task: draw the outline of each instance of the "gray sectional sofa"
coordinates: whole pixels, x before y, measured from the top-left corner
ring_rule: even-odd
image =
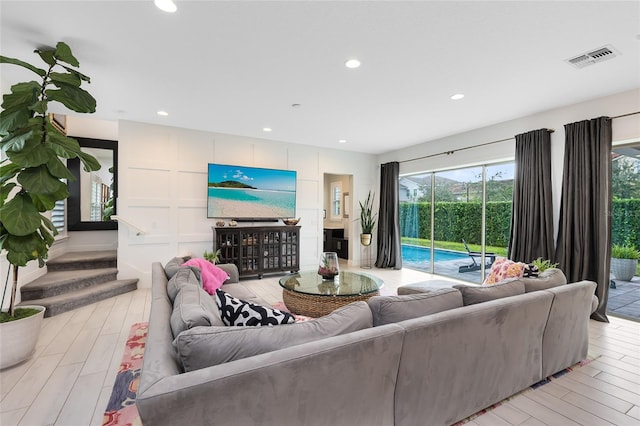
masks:
[[[225,327],[200,323],[216,323],[215,313],[196,314],[194,324],[185,318],[190,309],[204,306],[191,296],[178,297],[171,288],[168,272],[159,262],[152,265],[152,305],[142,373],[136,403],[143,423],[150,425],[406,425],[445,425],[454,423],[586,358],[588,345],[588,325],[596,283],[586,281],[525,292],[525,282],[494,285],[495,300],[486,292],[474,300],[473,287],[430,290],[426,285],[408,286],[397,296],[376,296],[368,302],[357,302],[327,316],[304,323],[266,327]],[[222,288],[237,297],[251,299],[252,295],[243,284],[229,282]],[[519,294],[505,296],[506,286]],[[189,302],[189,309],[177,305]]]

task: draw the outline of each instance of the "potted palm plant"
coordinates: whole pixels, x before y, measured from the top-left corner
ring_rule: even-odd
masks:
[[[551,260],[545,259],[541,258],[543,257],[538,257],[538,258],[532,261],[531,264],[535,266],[538,270],[539,273],[541,273],[548,269],[555,268],[558,266],[558,263],[552,263]]]
[[[101,166],[95,158],[81,151],[78,142],[57,130],[52,124],[49,113],[49,102],[59,102],[72,111],[83,113],[95,112],[96,100],[79,86],[91,80],[75,69],[80,66],[67,44],[60,42],[53,48],[44,48],[34,50],[46,64],[41,68],[18,59],[0,56],[0,63],[20,66],[34,73],[39,81],[35,80],[14,84],[8,93],[3,95],[2,110],[0,114],[0,150],[7,156],[0,163],[0,250],[4,251],[13,271],[11,285],[7,274],[0,308],[4,308],[5,296],[10,287],[8,310],[0,315],[0,328],[2,339],[0,358],[0,368],[4,368],[28,358],[34,350],[40,330],[40,323],[44,315],[44,307],[16,308],[15,303],[19,268],[26,266],[29,261],[36,260],[41,268],[58,231],[49,218],[43,214],[53,209],[56,203],[69,197],[66,181],[74,178],[62,160],[79,157],[87,172],[98,170]]]
[[[370,190],[364,203],[359,201],[360,209],[360,221],[362,232],[360,236],[362,245],[367,246],[371,245],[372,233],[373,229],[375,225],[377,213],[373,213],[373,208],[374,194],[373,196]]]
[[[611,272],[616,279],[624,281],[631,281],[636,272],[638,264],[638,260],[640,259],[640,252],[632,245],[626,244],[624,245],[613,245],[611,253]]]

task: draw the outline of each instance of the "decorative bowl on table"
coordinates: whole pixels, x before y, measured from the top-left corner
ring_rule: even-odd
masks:
[[[284,218],[282,219],[281,219],[284,224],[289,226],[293,226],[297,225],[301,218]]]

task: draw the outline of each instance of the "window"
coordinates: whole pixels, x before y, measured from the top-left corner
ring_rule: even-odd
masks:
[[[632,245],[640,249],[640,142],[631,145],[613,146],[611,162],[612,174],[612,244]]]
[[[54,209],[53,207],[51,214],[51,219],[53,224],[59,233],[63,233],[65,226],[65,200],[60,200],[55,203]]]
[[[102,185],[98,178],[92,181],[91,189],[90,208],[90,221],[101,221],[102,206],[101,201],[102,189]]]
[[[330,220],[342,220],[342,182],[331,182],[331,205]]]
[[[479,252],[492,253],[505,257],[508,244],[513,190],[514,162],[499,164],[409,175],[400,178],[400,186],[418,188],[413,190],[414,198],[400,201],[400,219],[403,265],[428,272],[478,283],[483,280],[479,256],[472,259],[464,246],[463,239],[471,252]],[[491,262],[486,255],[485,265]]]

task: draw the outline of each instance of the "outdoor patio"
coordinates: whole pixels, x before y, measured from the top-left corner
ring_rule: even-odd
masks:
[[[467,260],[459,260],[441,261],[435,262],[435,268],[434,273],[438,275],[444,276],[458,280],[468,282],[475,284],[482,284],[481,272],[480,270],[468,272],[460,273],[458,269],[462,266],[469,265],[471,262],[470,258]],[[403,261],[403,267],[419,270],[424,272],[431,273],[430,262],[426,261],[417,263]]]
[[[607,307],[607,313],[613,315],[637,321],[640,321],[640,277],[636,276],[630,281],[613,280],[615,283],[615,289],[610,286]]]

